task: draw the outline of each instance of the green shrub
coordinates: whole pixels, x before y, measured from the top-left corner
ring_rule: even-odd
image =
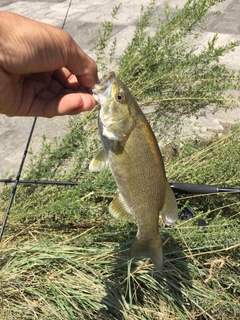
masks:
[[[142,13],[137,25],[132,39],[122,54],[114,60],[117,41],[116,36],[112,41],[111,34],[114,30],[114,21],[105,21],[95,41],[96,54],[100,72],[105,73],[109,71],[109,66],[115,66],[118,75],[129,87],[135,97],[142,107],[152,105],[155,111],[152,115],[152,123],[157,131],[164,137],[170,132],[174,137],[174,132],[178,132],[184,118],[194,115],[204,114],[207,106],[211,105],[216,110],[221,107],[231,108],[237,105],[236,96],[229,94],[229,90],[240,90],[240,75],[238,70],[228,70],[224,64],[219,63],[219,58],[240,45],[239,41],[230,42],[225,45],[217,45],[218,36],[214,35],[202,49],[197,41],[202,34],[207,19],[206,15],[210,8],[224,1],[221,0],[188,0],[182,10],[166,8],[164,21],[157,17],[153,19],[153,11],[155,7],[155,1],[151,2],[148,8],[142,8]],[[152,34],[149,28],[155,26],[156,31]],[[220,12],[208,16],[208,20]],[[115,9],[113,17],[117,14]]]

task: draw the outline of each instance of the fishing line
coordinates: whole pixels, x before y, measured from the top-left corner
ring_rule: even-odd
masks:
[[[21,180],[20,179],[22,171],[25,161],[28,151],[28,150],[31,140],[37,119],[37,117],[35,117],[30,131],[25,149],[23,155],[19,168],[16,178],[14,182],[14,186],[13,186],[9,202],[5,215],[4,214],[2,225],[0,231],[0,243],[4,232],[4,231],[8,218],[13,201],[16,193],[17,187]],[[69,3],[62,25],[61,29],[63,29],[65,25],[67,18],[72,2],[72,0],[70,0]]]
[[[72,0],[70,0],[66,13],[64,19],[61,29],[63,29],[65,25],[69,11],[72,3]]]

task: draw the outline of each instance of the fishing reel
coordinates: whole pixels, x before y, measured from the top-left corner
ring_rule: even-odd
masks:
[[[207,194],[220,193],[218,192],[224,193],[222,192],[229,193],[240,193],[240,189],[238,188],[220,188],[215,185],[196,184],[188,183],[171,183],[170,185],[177,199],[180,194]],[[180,201],[178,203],[180,213],[179,214],[179,218],[182,220],[187,220],[195,217],[196,215],[192,208],[188,206],[186,206],[184,202]],[[199,218],[198,222],[198,226],[200,230],[205,231],[205,228],[207,223],[206,222],[203,218]]]

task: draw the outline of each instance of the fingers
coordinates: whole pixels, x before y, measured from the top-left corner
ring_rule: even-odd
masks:
[[[48,72],[60,69],[66,67],[72,73],[76,75],[80,84],[86,87],[92,87],[98,82],[97,71],[97,67],[95,61],[86,54],[76,43],[68,33],[63,30],[44,23],[39,22],[10,12],[1,12],[0,15],[1,22],[0,29],[1,36],[0,45],[3,49],[0,58],[0,64],[7,72],[15,74],[29,74],[43,72]]]
[[[85,111],[89,111],[93,109],[97,104],[94,98],[90,94],[86,93],[71,93],[55,99],[47,99],[35,98],[34,102],[28,112],[25,116],[37,116],[50,118],[55,116],[66,115],[75,115],[81,112]]]
[[[73,90],[79,90],[79,89],[81,86],[76,76],[69,71],[68,69],[64,68],[63,68],[59,70],[56,70],[52,76],[53,76],[53,78],[57,80],[63,87],[72,89]]]
[[[8,82],[0,84],[0,90],[10,93],[6,103],[7,107],[3,111],[7,115],[52,117],[57,115],[76,114],[82,111],[90,110],[96,105],[96,101],[90,94],[84,93],[79,93],[80,87],[90,88],[99,82],[97,74],[97,67],[95,61],[84,52],[76,43],[68,33],[58,28],[26,18],[16,14],[7,12],[0,12],[0,18],[1,22],[0,27],[0,72],[7,74]],[[0,113],[3,108],[4,99],[0,99]],[[62,92],[61,87],[79,92],[72,93],[67,90]],[[7,95],[0,92],[0,98]],[[48,97],[44,96],[48,90]],[[50,97],[52,93],[55,97]],[[7,86],[8,90],[4,90]],[[7,83],[10,82],[11,86]]]
[[[99,80],[97,74],[97,66],[94,60],[92,59],[87,55],[78,47],[77,48],[77,54],[74,54],[70,53],[69,58],[69,62],[65,67],[76,76],[78,81],[80,85],[90,88],[94,86],[95,84],[99,83]],[[79,56],[81,56],[81,60],[79,60]]]

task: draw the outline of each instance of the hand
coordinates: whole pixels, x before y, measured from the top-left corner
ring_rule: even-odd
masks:
[[[92,95],[88,93],[87,88],[91,88],[98,82],[96,62],[80,49],[68,33],[58,28],[42,23],[8,12],[0,12],[0,112],[9,116],[34,116],[51,117],[59,115],[73,115],[85,111],[93,109],[96,104],[96,102]]]

